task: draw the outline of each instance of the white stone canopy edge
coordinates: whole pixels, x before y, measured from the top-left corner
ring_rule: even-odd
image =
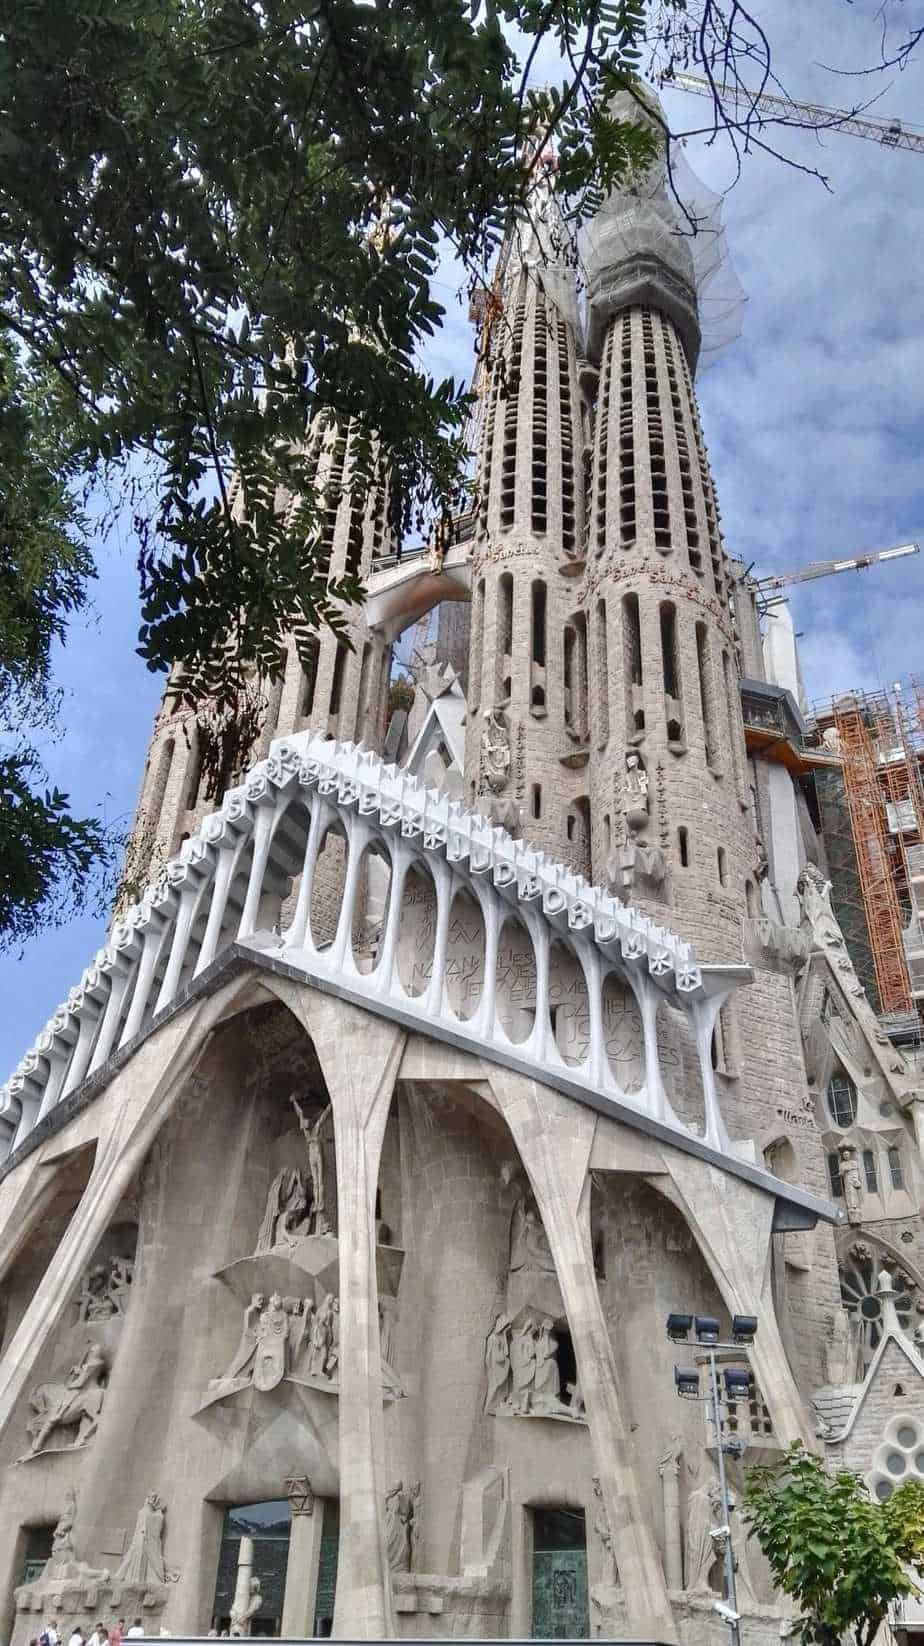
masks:
[[[157,881],[114,924],[110,938],[0,1091],[0,1159],[8,1158],[41,1120],[149,1025],[231,943],[253,946],[332,983],[340,980],[352,998],[419,1020],[421,1032],[441,1027],[482,1055],[506,1060],[510,1052],[538,1078],[559,1071],[575,1086],[610,1097],[682,1139],[695,1140],[726,1156],[754,1159],[748,1145],[731,1145],[722,1119],[710,1056],[714,1019],[733,988],[752,975],[746,966],[698,967],[691,946],[604,891],[363,747],[306,732],[278,740],[167,865]],[[692,1018],[702,1082],[706,1126],[700,1135],[672,1111],[660,1073],[656,1013],[667,996]],[[522,1045],[509,1041],[496,1010],[498,944],[511,905],[532,940],[536,972],[536,1008],[532,1032]],[[484,921],[485,956],[480,1005],[468,1021],[457,1016],[448,1001],[445,973],[451,903],[460,883],[478,900]],[[407,994],[396,966],[404,882],[417,863],[429,872],[437,898],[432,976],[422,997]],[[587,987],[590,1047],[581,1066],[566,1065],[554,1040],[549,1009],[549,961],[552,942],[562,943],[579,960]],[[619,1086],[604,1043],[602,999],[605,979],[612,972],[629,984],[639,1009],[644,1043],[644,1081],[630,1094]],[[387,856],[392,870],[383,934],[373,970],[357,969],[351,939],[363,855],[371,845]],[[347,848],[342,900],[334,941],[316,948],[311,931],[312,888],[322,846],[332,825],[343,832]],[[298,874],[301,878],[293,916],[283,933],[259,928],[263,898],[281,897]]]

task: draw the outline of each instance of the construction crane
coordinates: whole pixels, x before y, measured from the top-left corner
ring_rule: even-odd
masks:
[[[742,86],[710,83],[707,79],[684,71],[675,71],[664,76],[662,83],[712,98],[716,93],[735,102],[748,104],[755,112],[776,116],[812,129],[842,132],[876,142],[885,147],[898,148],[924,153],[924,133],[909,129],[899,120],[878,118],[859,112],[831,109],[820,105],[798,102],[777,93],[765,92],[755,93]]]
[[[764,603],[778,590],[791,585],[851,570],[861,571],[882,562],[918,554],[921,547],[916,540],[907,543],[867,554],[846,558],[812,562],[802,568],[754,580],[751,586]]]

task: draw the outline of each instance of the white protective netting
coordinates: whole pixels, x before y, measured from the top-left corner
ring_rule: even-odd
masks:
[[[667,267],[692,284],[696,294],[702,338],[698,367],[705,368],[741,333],[746,297],[730,256],[723,219],[723,197],[709,189],[694,173],[680,146],[672,145],[669,168],[664,156],[630,187],[611,194],[580,235],[578,253],[583,285],[592,281],[594,269],[604,260],[612,266],[641,253],[661,258]],[[638,120],[640,107],[633,100],[625,99],[624,118]]]

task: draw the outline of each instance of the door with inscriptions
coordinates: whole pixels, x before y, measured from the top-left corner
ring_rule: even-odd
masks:
[[[588,1639],[589,1629],[585,1516],[583,1512],[563,1509],[535,1509],[533,1513],[532,1615],[531,1637],[535,1639]]]

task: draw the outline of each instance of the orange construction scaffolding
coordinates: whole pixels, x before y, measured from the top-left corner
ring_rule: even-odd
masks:
[[[873,693],[850,693],[815,709],[818,728],[833,727],[843,764],[843,779],[863,908],[882,1012],[911,1011],[922,992],[911,972],[905,929],[919,913],[916,887],[920,877],[917,861],[924,841],[924,787],[921,768],[924,757],[924,685],[913,678],[906,689],[899,685]]]

